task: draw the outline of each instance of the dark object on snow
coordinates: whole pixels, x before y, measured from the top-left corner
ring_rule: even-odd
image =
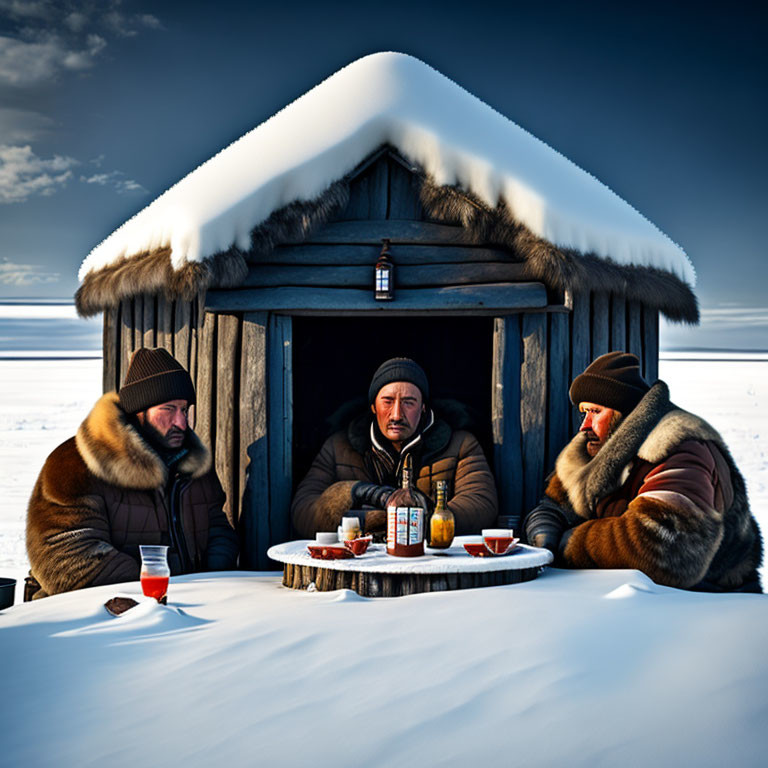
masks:
[[[14,600],[16,584],[17,583],[15,579],[2,577],[4,578],[0,578],[0,611],[10,607],[14,604]]]
[[[114,597],[106,602],[105,605],[107,612],[114,616],[118,616],[139,604],[137,601],[131,598],[121,597]]]

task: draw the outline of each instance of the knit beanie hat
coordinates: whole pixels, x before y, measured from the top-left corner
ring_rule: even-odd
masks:
[[[409,358],[397,357],[388,360],[381,364],[374,374],[369,389],[368,395],[369,403],[373,404],[378,393],[384,386],[393,382],[402,381],[409,382],[418,387],[422,394],[423,401],[426,402],[429,398],[429,386],[425,372],[418,364]]]
[[[584,402],[590,402],[619,411],[625,416],[638,404],[650,387],[640,374],[639,359],[635,354],[618,351],[613,351],[599,357],[588,366],[585,371],[574,379],[569,392],[570,398],[574,405]]]
[[[164,348],[140,348],[134,352],[130,360],[124,383],[119,391],[120,406],[126,413],[133,414],[162,403],[177,399],[186,400],[191,406],[195,401],[195,391],[189,374]]]

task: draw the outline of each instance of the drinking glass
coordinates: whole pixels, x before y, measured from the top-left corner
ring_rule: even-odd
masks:
[[[154,545],[139,545],[142,561],[140,578],[143,594],[148,597],[152,597],[163,604],[167,603],[167,591],[170,574],[167,558],[168,546]]]

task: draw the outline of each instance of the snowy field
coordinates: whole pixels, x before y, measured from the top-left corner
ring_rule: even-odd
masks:
[[[768,752],[768,600],[756,595],[701,595],[660,587],[636,571],[568,572],[549,569],[537,581],[521,585],[371,601],[349,592],[305,593],[284,589],[275,574],[199,575],[172,579],[169,607],[146,602],[115,620],[101,606],[118,593],[140,598],[138,584],[101,587],[18,606],[0,614],[4,715],[0,721],[1,765],[16,766],[285,766],[559,766],[764,766]],[[0,358],[0,575],[22,576],[27,567],[23,541],[25,502],[45,456],[74,430],[100,392],[101,360],[17,360]],[[676,403],[706,417],[723,433],[746,477],[753,508],[768,531],[768,358],[701,360],[700,355],[676,355],[659,366]]]
[[[101,359],[47,359],[4,359],[0,354],[0,464],[2,475],[0,502],[0,575],[18,576],[28,568],[24,546],[24,524],[26,504],[40,467],[51,450],[72,435],[101,392]],[[715,359],[703,359],[702,353],[669,353],[660,363],[660,375],[670,386],[673,402],[709,420],[723,435],[746,479],[752,508],[764,532],[768,533],[768,354],[717,355]],[[79,354],[58,351],[56,355]]]

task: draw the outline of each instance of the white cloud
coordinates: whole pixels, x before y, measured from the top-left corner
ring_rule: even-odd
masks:
[[[53,120],[48,117],[37,112],[21,109],[0,107],[0,137],[9,144],[21,144],[33,141],[43,135],[49,133],[54,124]]]
[[[59,282],[60,277],[60,273],[47,271],[38,265],[13,263],[6,259],[0,260],[0,284],[17,286],[21,287],[35,284]]]
[[[111,186],[120,194],[135,192],[140,192],[146,194],[147,190],[139,183],[131,179],[122,178],[126,175],[119,171],[113,171],[108,173],[99,173],[88,176],[80,176],[80,181],[87,184],[94,184],[102,186]]]
[[[768,327],[768,307],[756,307],[732,306],[701,308],[701,327],[724,328],[748,326],[757,326]]]
[[[94,66],[103,50],[107,47],[109,37],[132,37],[146,29],[158,30],[163,28],[159,19],[152,14],[125,14],[120,9],[120,0],[71,3],[52,2],[48,0],[0,0],[0,13],[13,23],[4,25],[4,35],[0,36],[0,84],[17,88],[30,88],[53,80],[64,71],[83,71]]]
[[[7,13],[9,17],[25,20],[34,19],[44,20],[48,18],[51,12],[50,3],[45,0],[0,0],[0,11]]]
[[[85,14],[75,11],[66,16],[64,20],[67,27],[74,32],[77,33],[81,32],[88,24],[88,18]]]
[[[73,175],[71,169],[79,163],[71,157],[58,156],[48,159],[39,158],[29,146],[16,146],[0,145],[0,204],[23,202],[35,195],[51,195]]]
[[[80,47],[71,47],[61,38],[54,36],[38,41],[26,41],[0,35],[0,83],[20,88],[30,87],[54,79],[61,70],[79,71],[93,66],[98,55],[106,46],[106,41],[98,35],[87,35],[84,46]]]
[[[144,26],[151,29],[163,29],[163,25],[157,17],[151,14],[142,14],[137,17],[137,21]]]

